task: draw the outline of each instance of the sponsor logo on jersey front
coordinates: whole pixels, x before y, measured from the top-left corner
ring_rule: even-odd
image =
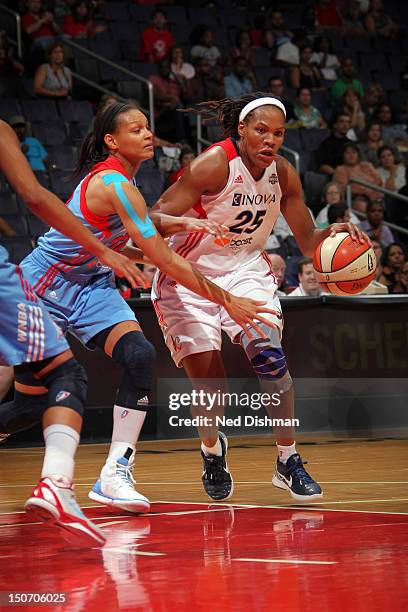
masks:
[[[260,205],[267,205],[271,203],[275,203],[276,199],[276,195],[271,193],[265,194],[250,194],[234,193],[233,195],[232,206],[237,206]]]
[[[235,184],[243,184],[243,179],[241,175],[239,175],[235,178],[234,183]]]
[[[278,182],[278,178],[277,174],[274,173],[270,175],[268,180],[271,185],[277,184]]]

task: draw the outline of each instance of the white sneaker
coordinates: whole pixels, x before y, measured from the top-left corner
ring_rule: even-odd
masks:
[[[65,535],[74,536],[69,539],[71,543],[89,546],[102,545],[106,542],[106,537],[100,529],[84,515],[76,501],[73,484],[63,477],[46,477],[41,479],[34,490],[32,495],[25,503],[25,510],[33,519],[52,524],[63,530]]]
[[[134,513],[146,513],[150,508],[150,503],[148,499],[134,489],[135,481],[133,477],[133,473],[134,461],[130,462],[131,449],[127,449],[125,455],[116,459],[108,460],[101,472],[101,476],[88,494],[89,498],[102,504],[110,506]]]

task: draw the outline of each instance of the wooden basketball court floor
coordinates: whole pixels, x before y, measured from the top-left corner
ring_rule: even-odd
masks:
[[[39,448],[3,448],[0,453],[0,609],[8,609],[9,593],[47,593],[49,604],[30,606],[26,603],[18,609],[113,612],[117,610],[171,612],[180,610],[217,611],[343,611],[364,612],[408,610],[408,441],[400,437],[373,440],[302,438],[297,450],[308,463],[307,468],[324,488],[324,499],[302,506],[294,504],[287,493],[272,486],[271,479],[276,453],[271,437],[230,437],[229,464],[235,483],[234,497],[226,503],[215,504],[206,498],[201,486],[201,463],[197,440],[154,441],[141,443],[138,448],[136,466],[137,488],[152,500],[151,512],[140,517],[94,504],[87,497],[106,455],[107,445],[82,445],[78,453],[75,479],[78,499],[84,510],[108,535],[105,548],[81,549],[69,546],[55,529],[27,520],[22,506],[39,474],[43,451]]]

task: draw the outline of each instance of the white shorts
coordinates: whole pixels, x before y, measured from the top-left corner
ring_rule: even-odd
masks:
[[[207,300],[172,280],[171,278],[159,272],[155,277],[152,290],[152,298],[158,320],[167,346],[177,367],[182,367],[182,360],[188,355],[214,350],[221,350],[221,332],[225,331],[233,342],[242,329],[229,315],[225,309],[219,305]],[[211,281],[234,295],[264,301],[267,307],[278,311],[278,316],[266,312],[263,316],[277,325],[282,331],[283,321],[279,299],[276,295],[277,283],[265,253],[248,264],[241,265],[240,268],[224,275],[210,277]]]

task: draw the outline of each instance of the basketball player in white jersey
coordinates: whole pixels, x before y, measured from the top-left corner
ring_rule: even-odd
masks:
[[[152,295],[158,319],[176,366],[183,367],[196,388],[211,393],[227,391],[225,370],[221,357],[221,330],[225,331],[233,343],[241,344],[260,382],[261,392],[280,394],[280,405],[269,414],[275,418],[292,419],[294,415],[294,397],[293,386],[281,345],[282,319],[279,300],[276,295],[277,283],[264,249],[279,213],[283,213],[304,255],[310,257],[319,243],[328,236],[347,230],[354,240],[364,241],[367,237],[352,223],[334,224],[323,230],[316,229],[304,202],[299,176],[288,161],[277,155],[284,139],[286,112],[281,100],[257,93],[243,96],[238,100],[227,99],[200,104],[200,112],[215,113],[227,139],[213,145],[191,162],[177,182],[162,195],[152,212],[152,219],[162,234],[172,235],[170,246],[214,282],[233,294],[266,301],[276,314],[265,315],[276,326],[271,330],[260,324],[267,339],[254,332],[251,338],[246,337],[224,309],[205,300],[173,281],[164,272],[157,272]],[[322,496],[321,488],[306,471],[295,446],[293,427],[279,427],[274,430],[279,453],[272,482],[275,486],[288,490],[295,500],[308,501]],[[214,500],[227,500],[233,493],[233,480],[226,463],[227,439],[213,420],[211,426],[199,428],[204,469],[202,478],[205,491]],[[167,215],[196,217],[219,223],[230,228],[227,237],[223,238],[204,233],[175,234],[178,229]],[[207,406],[203,405],[192,414],[208,415]],[[218,414],[223,411],[223,406],[217,406]]]

